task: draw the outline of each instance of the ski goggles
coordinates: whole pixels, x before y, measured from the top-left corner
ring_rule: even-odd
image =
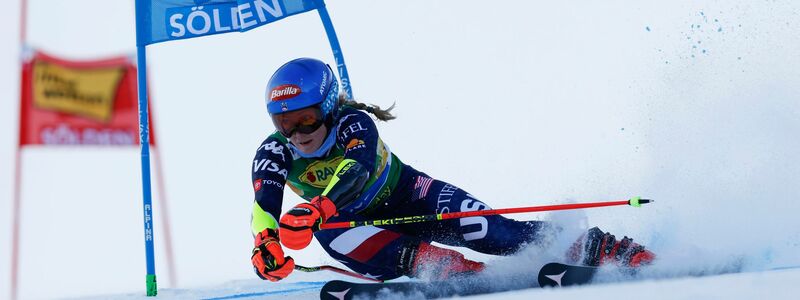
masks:
[[[272,120],[275,127],[284,137],[289,138],[296,132],[299,132],[305,134],[309,134],[317,130],[324,122],[324,118],[318,105],[275,115],[272,115]]]

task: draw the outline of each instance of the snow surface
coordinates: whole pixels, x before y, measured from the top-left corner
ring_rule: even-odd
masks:
[[[800,269],[791,269],[749,273],[739,273],[705,277],[695,277],[610,283],[564,288],[531,289],[490,294],[460,297],[455,298],[477,299],[578,299],[638,297],[644,299],[796,299],[799,290],[795,285],[800,279]],[[230,282],[224,285],[208,288],[188,290],[178,290],[168,289],[160,291],[159,298],[182,299],[239,299],[278,298],[287,300],[298,299],[310,299],[319,297],[319,288],[324,282],[285,283],[275,289],[265,289],[262,283],[256,280]],[[106,295],[95,297],[86,297],[82,299],[149,299],[141,294],[129,294],[127,295]],[[416,299],[414,294],[387,293],[381,299],[389,300]]]
[[[464,298],[471,299],[577,299],[608,298],[620,298],[635,297],[645,299],[796,299],[799,290],[795,285],[800,278],[800,270],[784,270],[757,273],[720,275],[715,277],[685,278],[623,283],[603,284],[563,289],[540,289],[484,295]]]
[[[639,194],[659,201],[644,208],[604,208],[571,213],[523,214],[513,218],[554,220],[575,226],[598,226],[619,236],[628,235],[660,255],[655,270],[677,274],[719,270],[736,263],[747,273],[688,279],[681,278],[605,284],[571,289],[515,292],[502,298],[584,298],[644,295],[649,299],[714,298],[785,298],[798,293],[798,270],[764,271],[778,267],[800,265],[800,150],[800,2],[791,0],[645,1],[327,1],[328,6],[340,38],[356,97],[385,107],[396,101],[399,119],[378,125],[383,138],[403,161],[431,175],[456,184],[495,208],[622,199]],[[317,15],[310,12],[243,34],[229,34],[150,46],[148,52],[155,121],[167,184],[166,195],[155,194],[156,259],[161,298],[204,298],[309,288],[308,283],[342,277],[332,273],[295,274],[278,285],[254,279],[250,265],[249,213],[252,197],[249,168],[256,147],[272,129],[262,102],[265,83],[272,71],[291,58],[307,56],[333,60]],[[22,230],[20,276],[20,299],[80,298],[140,298],[145,293],[138,149],[62,148],[29,147],[23,151]],[[30,0],[28,43],[56,55],[78,59],[134,52],[133,1],[72,0],[62,1]],[[0,275],[0,298],[8,297],[13,163],[17,130],[18,66],[18,1],[9,1],[1,13],[0,84],[0,107],[0,220]],[[560,249],[531,249],[511,258],[497,258],[466,251],[469,257],[489,261],[492,270],[501,273],[529,267],[557,256]],[[168,198],[177,280],[172,282],[165,259],[162,195]],[[336,264],[314,242],[309,249],[288,252],[303,265]],[[308,297],[316,293],[302,290],[287,294],[262,294],[287,299]],[[287,208],[300,200],[291,194],[284,203]],[[565,237],[553,246],[563,246],[572,237]]]

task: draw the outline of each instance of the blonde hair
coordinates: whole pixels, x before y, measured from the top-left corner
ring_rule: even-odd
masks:
[[[389,112],[395,107],[394,103],[388,108],[384,110],[377,105],[372,104],[368,105],[363,103],[358,102],[352,99],[347,99],[345,95],[341,94],[339,97],[339,105],[346,105],[352,107],[356,109],[363,110],[374,115],[378,120],[384,121],[388,121],[397,118],[393,115]]]

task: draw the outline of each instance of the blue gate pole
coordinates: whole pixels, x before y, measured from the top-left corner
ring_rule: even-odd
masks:
[[[137,61],[137,78],[138,100],[139,131],[141,151],[142,182],[143,196],[144,236],[146,260],[146,292],[147,296],[157,296],[157,289],[154,256],[154,246],[153,213],[152,206],[149,137],[149,122],[147,90],[146,46],[142,37],[143,36],[146,24],[143,24],[140,17],[150,13],[149,0],[136,0]]]
[[[353,99],[353,95],[348,73],[340,45],[333,25],[325,5],[324,0],[314,0],[316,6],[330,43],[341,82],[341,86],[348,99]]]
[[[137,46],[137,70],[139,113],[139,130],[141,150],[142,183],[143,195],[144,236],[146,257],[146,268],[147,272],[146,279],[147,296],[155,296],[157,292],[154,257],[153,226],[153,217],[151,187],[151,179],[149,147],[149,120],[147,94],[146,71],[146,51],[145,46]]]

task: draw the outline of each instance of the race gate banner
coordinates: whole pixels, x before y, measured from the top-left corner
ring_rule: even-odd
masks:
[[[233,32],[244,32],[287,17],[313,10],[324,4],[321,0],[139,0],[136,5],[140,7],[137,13],[137,25],[142,29],[137,31],[139,35],[137,39],[139,45],[146,45],[160,42]]]
[[[136,79],[136,67],[127,56],[108,59],[88,61],[72,61],[58,58],[35,51],[23,64],[21,82],[20,127],[20,146],[29,145],[85,145],[132,146],[139,145]],[[155,145],[152,129],[150,135],[150,144]]]

